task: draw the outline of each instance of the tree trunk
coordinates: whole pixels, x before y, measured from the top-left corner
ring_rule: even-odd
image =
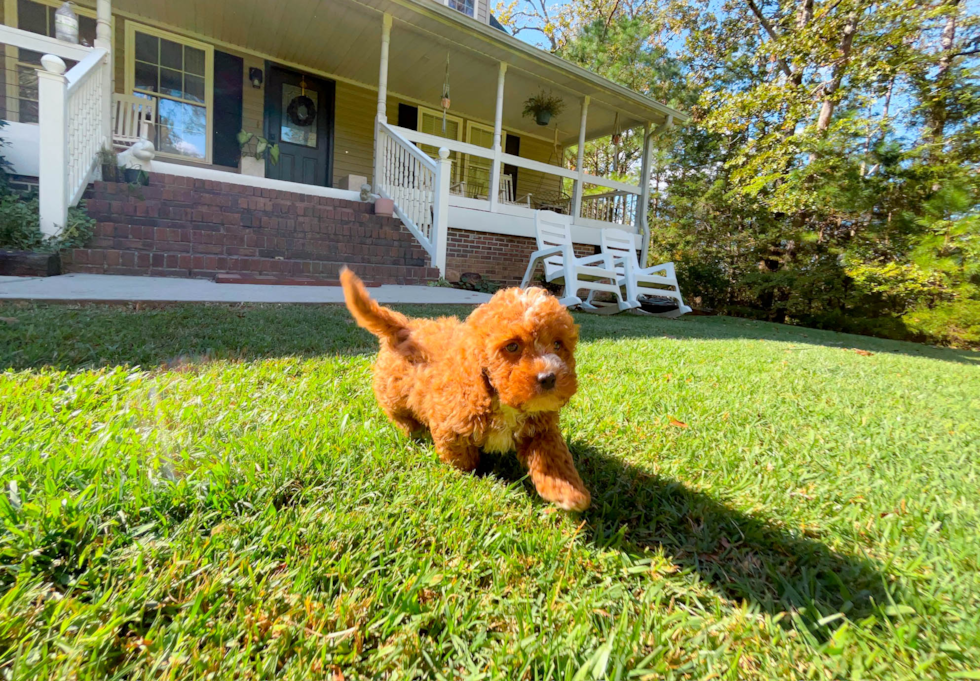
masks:
[[[951,86],[950,79],[957,25],[959,0],[947,0],[945,5],[953,10],[947,15],[940,42],[941,55],[938,64],[938,69],[935,81],[935,90],[942,92]],[[941,144],[943,140],[947,115],[947,97],[944,95],[936,98],[934,103],[930,109],[930,136],[933,143]]]
[[[841,56],[834,68],[832,78],[823,90],[824,98],[817,124],[818,131],[824,132],[829,128],[835,108],[834,96],[839,88],[848,64],[857,24],[857,14],[853,12],[848,15],[843,28],[840,46]]]

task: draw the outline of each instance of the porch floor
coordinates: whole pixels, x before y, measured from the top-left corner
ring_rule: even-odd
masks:
[[[59,276],[42,278],[0,276],[0,300],[45,300],[69,302],[191,302],[331,304],[343,303],[342,289],[338,286],[311,286],[232,284],[219,284],[208,280],[155,277],[85,274],[67,274]],[[489,300],[490,296],[486,294],[442,287],[395,285],[384,285],[368,289],[372,297],[384,304],[450,304],[475,305]]]

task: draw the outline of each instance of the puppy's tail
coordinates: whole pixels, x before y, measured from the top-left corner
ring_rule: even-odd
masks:
[[[416,349],[410,338],[409,320],[405,315],[380,305],[370,297],[361,280],[349,269],[345,267],[339,274],[347,306],[358,325],[378,337],[382,342],[387,341],[391,347],[402,354],[409,355],[416,355]]]

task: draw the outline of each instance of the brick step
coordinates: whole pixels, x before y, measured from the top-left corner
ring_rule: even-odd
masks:
[[[436,268],[356,263],[341,261],[315,261],[295,259],[286,260],[254,257],[235,257],[155,252],[151,253],[109,249],[87,248],[62,252],[63,267],[69,272],[147,276],[169,276],[213,279],[219,274],[273,275],[332,280],[338,280],[341,268],[350,265],[364,280],[379,284],[422,284],[439,279]]]
[[[273,236],[261,230],[246,230],[242,233],[192,228],[178,229],[102,223],[96,226],[95,235],[88,244],[92,248],[246,257],[295,258],[314,260],[333,260],[414,266],[423,266],[429,262],[429,255],[407,230],[395,233],[388,230],[362,230],[362,236],[355,233],[331,235],[299,233],[290,233],[286,236]],[[375,235],[379,238],[364,237],[364,233]]]
[[[335,282],[342,267],[349,264],[364,280],[379,283],[423,284],[439,278],[427,252],[397,218],[375,214],[371,203],[188,178],[151,174],[149,187],[132,187],[124,183],[96,182],[86,193],[87,211],[97,222],[95,233],[87,247],[62,253],[64,271],[138,275],[213,278],[220,274],[299,281]]]
[[[308,194],[263,189],[220,182],[222,188],[187,187],[159,184],[136,188],[122,183],[97,182],[86,190],[85,198],[87,202],[149,203],[164,202],[171,204],[205,207],[237,207],[262,210],[287,211],[289,206],[317,206],[372,213],[374,204],[370,203]],[[201,183],[220,184],[197,180]]]

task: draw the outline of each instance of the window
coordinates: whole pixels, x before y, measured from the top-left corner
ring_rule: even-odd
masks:
[[[466,195],[473,198],[489,198],[492,160],[466,154],[464,175],[466,184]],[[491,149],[493,145],[494,129],[485,125],[472,122],[467,122],[467,142],[474,145]]]
[[[13,75],[8,81],[6,87],[6,110],[2,118],[28,123],[38,123],[38,98],[36,69],[40,68],[40,59],[43,53],[7,46],[6,51],[6,70]],[[10,22],[20,29],[51,37],[55,36],[55,25],[54,18],[58,5],[53,4],[49,5],[29,0],[17,0],[15,21]],[[96,30],[95,12],[87,8],[72,6],[79,19],[79,43],[88,46],[94,45]],[[77,63],[69,60],[65,62],[69,69]]]
[[[443,112],[419,107],[418,112],[418,130],[425,133],[457,141],[461,140],[463,129],[463,119],[449,115],[445,115],[445,132],[443,132]],[[452,161],[452,184],[456,185],[461,182],[461,175],[458,152],[450,151],[449,157]],[[438,158],[438,148],[427,144],[419,144],[419,148],[425,152],[433,158]]]
[[[163,155],[210,163],[213,50],[211,46],[127,21],[126,42],[127,68],[126,74],[127,92],[156,101],[155,148]]]
[[[470,17],[474,17],[474,0],[448,0],[448,6]]]

